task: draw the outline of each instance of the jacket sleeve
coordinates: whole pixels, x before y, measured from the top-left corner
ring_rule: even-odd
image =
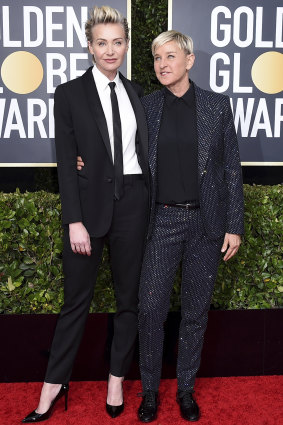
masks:
[[[76,167],[77,145],[74,133],[71,110],[66,95],[64,91],[64,87],[61,85],[57,87],[54,96],[54,107],[55,129],[55,139],[57,163],[58,177],[61,201],[62,209],[62,220],[63,224],[68,224],[74,222],[78,222],[82,221],[82,217],[79,190]]]
[[[230,102],[228,97],[225,96],[223,122],[224,144],[224,157],[225,179],[228,188],[227,211],[227,227],[226,232],[233,234],[244,234],[244,200],[243,191],[242,172],[241,168],[238,144]]]
[[[133,87],[139,98],[140,98],[144,96],[144,92],[143,87],[139,84],[133,81],[131,81]]]

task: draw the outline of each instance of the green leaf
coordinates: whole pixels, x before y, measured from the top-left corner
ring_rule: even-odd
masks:
[[[13,284],[12,279],[9,275],[8,279],[7,284],[9,291],[13,291],[15,288],[15,286]]]
[[[33,276],[35,272],[33,271],[35,270],[27,270],[24,272],[24,276],[27,277]]]

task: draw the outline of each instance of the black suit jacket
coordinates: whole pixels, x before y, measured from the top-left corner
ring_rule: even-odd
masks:
[[[58,86],[54,96],[55,138],[59,184],[61,199],[63,224],[68,224],[74,222],[82,222],[91,236],[100,237],[106,234],[109,229],[112,217],[114,197],[114,169],[106,120],[104,114],[92,73],[92,66],[81,77]],[[149,177],[148,166],[148,151],[147,128],[144,111],[139,98],[142,94],[142,89],[137,85],[132,83],[121,74],[120,76],[128,95],[135,113],[137,124],[136,149],[140,165],[147,181]],[[76,171],[76,156],[81,155],[85,164],[82,171]]]
[[[206,233],[210,238],[217,238],[227,233],[244,234],[244,225],[243,216],[244,212],[242,175],[237,140],[229,98],[226,96],[201,89],[192,82],[195,89],[197,124],[198,150],[198,175],[201,213]],[[154,215],[157,184],[157,160],[158,138],[164,103],[164,89],[143,97],[142,102],[146,112],[149,135],[149,163],[152,181],[152,203],[149,236],[151,231]]]

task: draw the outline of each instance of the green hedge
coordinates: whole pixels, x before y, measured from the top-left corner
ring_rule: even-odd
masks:
[[[22,194],[18,191],[12,194],[0,194],[0,313],[57,313],[63,301],[62,247],[60,217],[60,204],[58,195],[45,192],[28,193]],[[246,232],[245,239],[237,256],[225,264],[221,264],[213,299],[213,308],[223,309],[254,308],[274,308],[283,306],[282,245],[283,224],[282,215],[283,186],[249,186],[245,185],[245,201],[246,207],[245,220]],[[94,297],[91,308],[92,312],[115,311],[115,301],[112,288],[107,250],[105,250]],[[176,311],[180,307],[179,303],[180,273],[175,283],[171,301],[171,309]]]
[[[167,15],[168,5],[167,0],[150,0],[146,2],[143,0],[132,0],[132,26],[133,30],[131,34],[132,52],[132,79],[143,86],[145,94],[147,94],[162,87],[161,86],[156,78],[153,66],[153,57],[151,51],[151,44],[154,38],[162,32],[167,30],[167,24],[168,20]]]

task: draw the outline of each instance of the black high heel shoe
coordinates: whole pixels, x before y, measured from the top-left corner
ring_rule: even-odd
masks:
[[[52,415],[53,411],[58,400],[64,396],[65,396],[65,411],[67,410],[68,406],[68,397],[69,385],[67,384],[62,384],[62,385],[59,392],[52,402],[49,408],[45,413],[41,414],[37,413],[34,409],[31,413],[22,420],[23,423],[34,423],[42,421],[49,419]]]
[[[124,402],[120,405],[119,406],[115,406],[109,405],[106,401],[106,410],[110,417],[115,418],[121,414],[123,412],[124,408]]]
[[[106,411],[109,415],[111,418],[115,418],[121,414],[123,412],[124,408],[124,402],[122,402],[122,404],[117,406],[109,405],[106,401]],[[123,379],[121,383],[122,386],[122,383],[124,379]],[[109,376],[110,378],[110,375]]]

